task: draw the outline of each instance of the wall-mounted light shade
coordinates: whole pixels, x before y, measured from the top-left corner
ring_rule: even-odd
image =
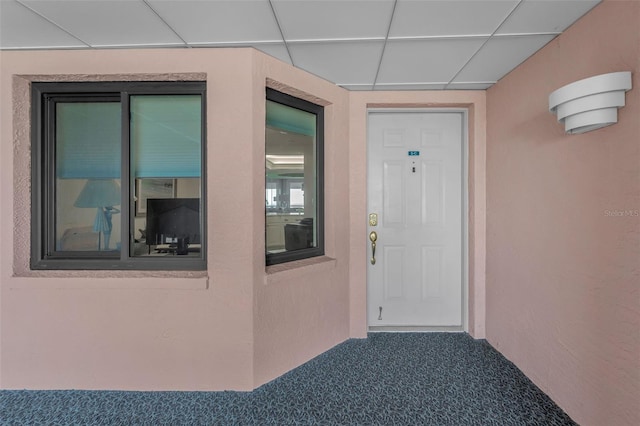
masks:
[[[574,82],[552,92],[549,97],[549,111],[556,114],[558,121],[565,124],[565,132],[569,134],[578,134],[601,128],[617,122],[617,109],[625,105],[625,92],[631,89],[631,72],[626,71],[599,75]]]

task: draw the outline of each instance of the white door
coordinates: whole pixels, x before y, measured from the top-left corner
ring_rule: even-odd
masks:
[[[368,126],[368,237],[375,231],[375,264],[373,260],[373,243],[368,240],[368,326],[462,327],[463,309],[463,238],[462,229],[463,188],[462,184],[463,166],[463,114],[459,112],[423,112],[370,112]]]

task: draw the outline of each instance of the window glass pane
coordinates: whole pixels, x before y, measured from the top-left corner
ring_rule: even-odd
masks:
[[[34,117],[42,118],[34,121],[32,129],[32,195],[31,268],[35,270],[61,269],[78,270],[206,270],[204,232],[206,228],[204,194],[204,123],[203,118],[205,82],[93,82],[89,83],[33,82],[32,87]],[[147,243],[147,232],[154,234]]]
[[[57,251],[109,251],[116,255],[120,248],[120,235],[121,223],[119,207],[121,203],[120,176],[121,150],[120,104],[116,102],[61,102],[56,104],[56,114],[55,153],[56,157],[55,218],[55,239]]]
[[[267,210],[274,209],[278,207],[277,201],[280,191],[279,191],[277,183],[269,180],[266,184],[266,204]]]
[[[268,100],[266,105],[267,113],[266,146],[266,254],[288,252],[317,247],[317,211],[316,194],[317,190],[316,125],[316,115],[284,104]]]
[[[291,182],[289,186],[290,202],[290,207],[293,209],[304,208],[304,183],[298,182]]]
[[[132,256],[179,256],[201,257],[201,204],[202,111],[200,95],[137,95],[131,97],[130,107],[131,115],[131,180],[134,187],[132,192],[135,209],[131,232],[134,237],[130,250]]]

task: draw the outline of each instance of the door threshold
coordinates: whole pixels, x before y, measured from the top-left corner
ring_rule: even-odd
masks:
[[[379,332],[445,332],[464,332],[463,326],[369,326],[368,331],[372,333]]]

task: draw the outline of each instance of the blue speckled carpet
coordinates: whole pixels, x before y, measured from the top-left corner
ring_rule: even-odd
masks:
[[[576,425],[573,421],[511,363],[484,341],[476,341],[466,334],[444,333],[382,333],[370,334],[368,339],[347,341],[292,371],[252,392],[151,392],[91,391],[0,391],[0,425],[338,425]]]

